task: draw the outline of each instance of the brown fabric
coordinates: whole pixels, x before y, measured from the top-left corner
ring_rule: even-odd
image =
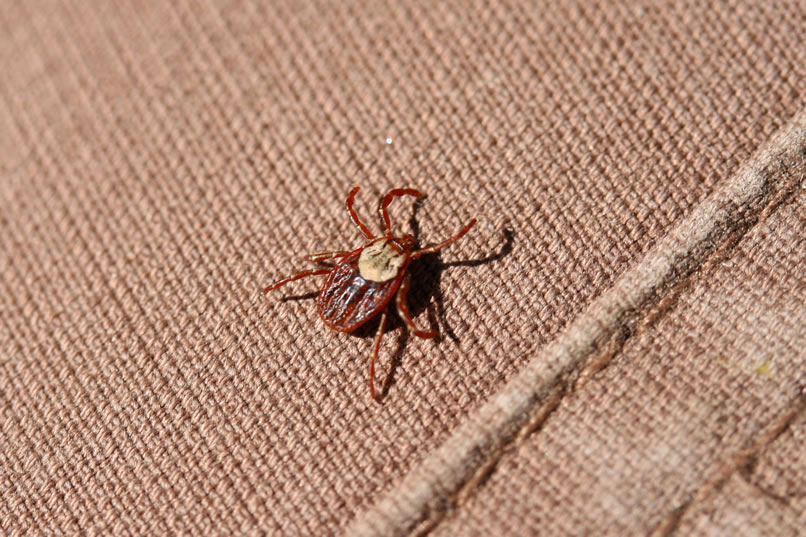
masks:
[[[664,313],[677,298],[677,291],[689,285],[719,258],[745,231],[778,207],[799,187],[806,168],[806,114],[800,114],[734,176],[698,206],[634,267],[625,273],[554,341],[540,349],[521,371],[476,412],[471,414],[438,449],[430,454],[380,501],[375,509],[360,517],[349,533],[353,535],[404,535],[416,527],[423,529],[437,524],[445,511],[463,500],[494,466],[506,450],[510,450],[542,424],[566,392],[583,387],[621,351],[623,344]]]
[[[0,174],[0,526],[3,534],[304,535],[337,534],[372,508],[380,493],[393,488],[539,351],[562,331],[804,106],[806,51],[797,44],[806,26],[795,5],[762,1],[699,7],[679,3],[655,7],[604,2],[334,2],[36,2],[5,2],[0,10]],[[430,321],[424,304],[442,297],[442,341],[401,340],[399,327],[384,341],[380,376],[394,372],[382,407],[369,401],[366,364],[372,338],[332,333],[317,319],[312,300],[279,300],[317,288],[311,280],[265,299],[262,286],[301,265],[300,254],[360,244],[342,203],[353,184],[362,185],[358,210],[371,222],[377,197],[391,187],[416,186],[430,195],[415,216],[425,243],[448,235],[474,215],[480,223],[467,238],[443,254],[444,261],[492,258],[474,265],[421,266],[412,299],[421,325]],[[736,402],[738,416],[752,411],[757,401],[743,395],[735,375],[702,379],[702,389]],[[784,252],[758,261],[784,288],[795,270]],[[444,524],[472,520],[494,483],[490,484]],[[619,386],[611,365],[587,389],[605,391]],[[395,202],[394,219],[405,229],[412,212],[410,203]],[[682,402],[690,386],[670,374],[667,388]],[[571,498],[574,488],[557,475],[555,496]],[[796,372],[796,361],[782,350],[781,371]],[[705,337],[683,339],[680,352],[687,357],[686,345],[710,345]],[[559,433],[581,424],[550,417]],[[586,391],[560,403],[583,405]],[[623,499],[626,512],[636,516],[639,506]],[[534,522],[507,520],[515,531]],[[693,475],[685,460],[673,471]],[[740,430],[727,446],[750,436]],[[656,515],[676,508],[660,503]]]
[[[802,231],[806,226],[806,199],[801,188],[798,195],[751,229],[730,254],[698,273],[669,310],[650,328],[639,330],[595,380],[568,394],[541,430],[510,455],[503,457],[489,481],[434,535],[520,535],[527,531],[569,535],[668,535],[678,530],[680,535],[704,534],[769,535],[794,534],[806,526],[806,510],[798,509],[798,489],[804,478],[802,446],[792,446],[803,426],[790,424],[806,410],[806,277],[806,246]],[[806,174],[806,159],[777,171],[788,179]],[[729,503],[709,498],[729,479],[729,487],[718,494],[731,497]]]
[[[806,415],[802,412],[795,422],[758,457],[730,478],[719,492],[694,507],[681,523],[679,533],[689,535],[712,535],[719,532],[735,535],[802,535],[806,522],[806,481],[806,459],[803,448],[806,437]]]

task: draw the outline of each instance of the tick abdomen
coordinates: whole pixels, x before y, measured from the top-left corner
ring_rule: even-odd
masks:
[[[320,315],[327,325],[336,330],[344,332],[352,331],[362,324],[367,321],[390,301],[399,286],[399,281],[393,279],[377,282],[368,279],[361,275],[360,264],[364,249],[361,254],[355,254],[346,258],[334,268],[324,283],[322,290],[318,298],[318,303]]]

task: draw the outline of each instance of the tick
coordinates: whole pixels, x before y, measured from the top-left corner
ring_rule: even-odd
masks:
[[[474,218],[455,235],[441,242],[418,248],[417,239],[412,234],[395,235],[392,230],[388,207],[397,196],[412,196],[418,199],[424,197],[423,193],[413,189],[392,189],[379,201],[378,210],[384,232],[378,237],[362,222],[353,206],[359,187],[355,186],[349,194],[345,203],[351,219],[368,241],[362,246],[353,250],[315,253],[305,257],[322,268],[302,271],[273,283],[265,289],[264,295],[294,281],[311,276],[327,275],[317,298],[318,313],[327,326],[339,332],[352,332],[380,314],[380,321],[373,346],[370,364],[370,395],[377,402],[375,386],[375,366],[389,310],[393,302],[398,314],[410,332],[421,338],[434,338],[438,331],[418,329],[411,316],[406,297],[411,285],[411,279],[408,269],[410,263],[427,254],[436,252],[456,242],[466,234],[476,222]],[[333,260],[336,265],[326,264]]]

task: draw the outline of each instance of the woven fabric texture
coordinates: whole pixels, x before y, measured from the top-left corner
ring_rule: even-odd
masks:
[[[669,232],[802,108],[806,94],[806,48],[794,46],[806,32],[802,7],[784,2],[688,3],[535,2],[181,1],[174,2],[6,1],[0,11],[0,203],[0,533],[7,535],[338,535],[406,475]],[[374,227],[377,198],[392,187],[417,187],[429,195],[416,212],[406,199],[391,206],[398,230],[416,229],[424,243],[451,235],[472,216],[480,222],[464,240],[413,270],[416,282],[410,297],[419,325],[438,325],[444,337],[427,342],[393,329],[382,344],[379,378],[388,380],[381,406],[369,400],[367,364],[373,337],[333,333],[319,321],[310,294],[320,282],[302,281],[266,299],[264,285],[303,266],[303,253],[360,246],[360,236],[348,219],[343,200],[354,184],[362,186],[356,207]],[[759,399],[797,371],[796,325],[781,336],[793,346],[762,359],[695,361],[695,349],[749,349],[765,339],[715,340],[711,332],[675,333],[696,324],[697,305],[682,303],[605,371],[587,390],[561,403],[558,414],[506,465],[538,461],[540,447],[586,427],[574,412],[593,412],[619,389],[648,398],[664,383],[683,420],[695,380],[703,398],[716,393],[737,420],[707,422],[700,448],[716,461],[722,450],[751,437]],[[749,314],[739,308],[791,290],[798,269],[782,238],[764,245],[766,257],[737,254],[737,263],[767,272],[774,286],[748,268],[714,272],[688,293],[739,323]],[[599,428],[590,452],[574,453],[577,481],[553,479],[556,498],[568,498],[563,523],[571,527],[579,490],[592,490],[600,478],[584,469],[608,464],[603,449],[620,449],[625,479],[639,479],[641,469],[625,463],[641,446],[612,444]],[[776,478],[796,454],[798,428],[790,428],[752,470],[781,496],[803,484]],[[470,524],[512,493],[496,493],[496,474],[435,531]],[[634,432],[663,434],[664,407],[655,405],[646,421],[632,409],[605,412]],[[744,489],[732,480],[696,508],[719,510]],[[674,511],[682,489],[654,496],[655,516]],[[674,479],[691,491],[695,467],[680,453]],[[720,533],[719,518],[709,530],[694,509],[678,525]],[[506,520],[514,532],[535,527],[536,519],[529,513]],[[620,506],[635,517],[646,498],[619,497]],[[797,220],[795,201],[765,225]],[[780,512],[763,497],[753,504],[769,518]],[[614,522],[591,506],[586,521]],[[653,353],[675,370],[654,370]],[[727,291],[741,293],[735,305],[722,300]],[[768,361],[771,378],[751,372]],[[689,361],[674,365],[669,345]],[[533,486],[548,468],[523,477]],[[784,403],[780,392],[764,408]]]
[[[806,226],[806,196],[800,192],[755,226],[733,248],[729,256],[720,257],[697,274],[676,299],[674,306],[651,324],[639,329],[596,380],[566,396],[541,430],[515,452],[503,458],[490,479],[435,535],[522,535],[526,533],[556,535],[718,535],[798,535],[806,525],[803,491],[804,454],[792,444],[803,434],[803,411],[806,407],[806,282],[806,245],[802,231]],[[806,175],[806,159],[797,166],[777,170],[787,176]],[[718,492],[727,480],[732,481],[727,491]]]
[[[686,518],[681,521],[678,533],[693,535],[712,535],[723,533],[740,536],[745,535],[781,535],[794,536],[801,535],[806,524],[803,514],[806,510],[806,469],[802,446],[806,435],[806,419],[801,411],[800,417],[755,460],[751,460],[739,473],[732,474],[721,487],[719,491],[692,508]]]

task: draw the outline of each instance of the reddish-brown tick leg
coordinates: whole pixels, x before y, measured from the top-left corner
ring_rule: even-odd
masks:
[[[380,323],[376,335],[370,365],[370,389],[372,400],[378,401],[376,394],[374,380],[375,382],[375,364],[379,354],[380,343],[384,332],[387,314],[385,310],[381,316]]]
[[[317,264],[333,259],[344,257],[350,254],[350,251],[338,251],[334,252],[321,252],[310,254],[304,257],[310,261]]]
[[[415,196],[417,199],[424,197],[424,194],[417,190],[413,189],[393,189],[386,194],[379,204],[378,210],[384,227],[384,235],[391,235],[391,221],[387,209],[392,200],[396,197],[407,195]]]
[[[351,219],[355,225],[359,227],[366,238],[372,239],[375,237],[366,225],[362,223],[357,213],[353,207],[353,205],[357,192],[361,189],[356,185],[351,191],[348,196],[346,203]]]
[[[397,293],[396,300],[396,304],[399,315],[404,321],[411,332],[415,335],[421,338],[433,338],[439,333],[435,330],[431,331],[421,330],[417,328],[410,314],[406,298],[411,279],[409,274],[406,274],[403,278]]]
[[[275,282],[268,286],[264,291],[264,295],[288,283],[310,276],[326,274],[334,269],[331,267],[327,268],[308,270]]]
[[[456,242],[464,236],[473,227],[476,222],[476,219],[472,219],[468,224],[459,231],[456,235],[437,244],[430,245],[414,252],[411,256],[411,259],[416,259],[424,255],[436,252]]]

